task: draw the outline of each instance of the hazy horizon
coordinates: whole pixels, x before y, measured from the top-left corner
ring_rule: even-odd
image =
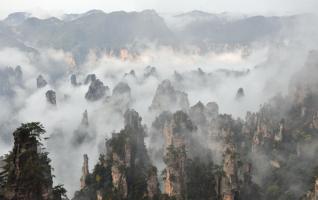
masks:
[[[122,0],[116,1],[109,1],[105,2],[98,0],[90,1],[86,0],[79,2],[71,0],[72,1],[52,1],[28,0],[30,1],[22,0],[12,0],[10,1],[6,0],[1,3],[0,14],[0,18],[4,18],[10,14],[16,12],[28,12],[33,14],[34,16],[39,17],[60,16],[64,14],[83,13],[92,10],[103,10],[104,12],[125,11],[129,12],[134,11],[151,10],[155,10],[159,13],[167,13],[171,14],[189,12],[194,10],[198,10],[211,13],[231,13],[253,15],[275,15],[279,16],[286,15],[290,15],[306,13],[316,13],[316,9],[318,6],[318,1],[312,0],[299,1],[297,0],[283,0],[278,2],[273,0],[268,1],[262,0],[254,1],[250,0],[246,0],[234,2],[229,0],[222,1],[218,0],[208,1],[204,0],[194,1],[184,1],[176,0],[172,2],[167,0],[161,1],[153,0],[149,1],[143,0],[137,0],[126,2]]]

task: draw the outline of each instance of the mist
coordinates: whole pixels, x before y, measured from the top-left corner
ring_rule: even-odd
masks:
[[[292,78],[305,64],[310,50],[315,49],[318,41],[317,17],[310,16],[301,17],[293,27],[282,29],[277,38],[273,41],[262,43],[255,42],[248,46],[248,53],[244,45],[226,51],[208,51],[204,53],[187,53],[168,46],[157,46],[153,44],[147,44],[150,48],[143,49],[137,55],[129,52],[123,57],[110,55],[107,51],[96,52],[92,48],[82,63],[77,64],[71,51],[46,47],[37,47],[37,53],[25,52],[18,48],[6,47],[0,49],[0,74],[8,67],[21,66],[23,74],[22,84],[13,86],[14,95],[10,96],[0,94],[0,103],[1,107],[0,116],[0,156],[10,152],[12,145],[12,132],[22,123],[36,121],[42,122],[50,139],[45,144],[52,160],[55,178],[54,183],[64,183],[70,197],[79,188],[83,154],[88,154],[90,170],[98,160],[99,155],[106,153],[105,145],[106,139],[111,138],[112,133],[120,131],[124,126],[123,111],[121,105],[117,108],[112,100],[113,90],[118,83],[122,82],[127,83],[131,90],[131,96],[128,103],[128,108],[135,109],[143,119],[143,123],[150,129],[157,115],[149,111],[158,85],[168,78],[176,90],[187,93],[190,107],[201,101],[204,105],[211,101],[218,104],[220,113],[229,114],[235,119],[244,119],[248,111],[254,112],[258,111],[261,105],[266,103],[276,95],[288,95]],[[88,74],[94,74],[111,90],[101,100],[92,102],[85,99],[85,95],[90,85],[84,83]],[[80,128],[83,114],[86,109],[88,114],[90,139],[80,144],[74,143],[74,132]],[[45,94],[49,90],[54,90],[56,94],[56,107],[47,102]],[[261,166],[257,166],[259,173],[255,180],[260,184],[262,177],[268,173],[268,169]],[[44,88],[37,88],[36,79],[41,74],[48,83]],[[220,149],[221,144],[215,141],[205,144],[212,150]],[[244,98],[237,100],[236,96],[239,88],[244,88]],[[72,74],[76,75],[79,84],[75,86],[71,84],[70,78]],[[146,77],[148,66],[155,67],[155,72]],[[153,145],[150,140],[151,134],[146,140],[146,144],[149,148]],[[220,154],[214,158],[217,164],[221,162]],[[162,10],[168,9],[163,5],[157,5]],[[182,9],[191,8],[188,2]],[[188,47],[193,52],[197,52],[196,48]],[[176,79],[176,74],[181,76],[182,80]],[[206,138],[198,138],[202,143]],[[308,1],[307,6],[314,4]],[[150,5],[144,2],[140,5]],[[159,164],[163,161],[153,161]],[[220,8],[225,5],[219,3]]]

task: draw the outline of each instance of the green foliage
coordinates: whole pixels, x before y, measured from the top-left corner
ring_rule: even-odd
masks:
[[[180,147],[176,148],[175,146],[171,145],[168,147],[167,148],[167,152],[163,159],[166,164],[169,165],[175,163],[176,163],[176,161],[183,157],[185,158],[186,156],[186,152],[185,147]]]
[[[20,150],[15,146],[11,152],[5,157],[5,163],[4,170],[2,174],[5,180],[5,187],[9,187],[15,184],[19,177],[20,186],[32,191],[32,189],[36,188],[40,188],[42,186],[47,186],[52,184],[51,175],[51,168],[50,163],[51,161],[48,157],[48,153],[43,152],[37,153],[38,146],[43,145],[38,141],[42,140],[41,135],[45,134],[45,131],[40,123],[36,122],[32,122],[34,123],[22,124],[14,133],[15,141],[15,145],[19,145]],[[19,164],[19,171],[18,178],[16,172],[16,165]]]
[[[129,137],[125,130],[122,130],[120,133],[116,134],[117,135],[110,140],[109,140],[111,148],[112,146],[113,151],[117,153],[120,157],[124,157],[125,151],[125,145]]]
[[[66,192],[67,192],[63,185],[58,185],[54,187],[53,190],[53,200],[60,200],[67,199],[67,197]]]
[[[266,189],[266,195],[268,199],[278,199],[278,198],[281,193],[281,191],[279,186],[275,184],[271,185]]]
[[[187,161],[186,169],[187,177],[187,199],[204,200],[216,199],[217,198],[216,187],[216,183],[215,176],[218,172],[218,167],[213,164],[212,162],[206,163],[198,158],[195,158],[195,159]]]
[[[19,195],[23,195],[31,199],[42,199],[42,194],[51,188],[52,188],[52,176],[51,172],[52,168],[50,165],[51,160],[48,158],[48,154],[40,141],[42,141],[42,135],[46,133],[43,127],[39,122],[31,122],[33,123],[22,124],[13,134],[15,143],[12,151],[5,155],[3,171],[0,175],[2,182],[3,191],[16,193],[19,192]],[[60,184],[53,189],[54,200],[59,200],[63,197],[65,197],[66,191]]]

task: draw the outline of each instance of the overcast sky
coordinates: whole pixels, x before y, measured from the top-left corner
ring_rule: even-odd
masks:
[[[63,13],[63,12],[72,13],[84,12],[91,9],[100,9],[107,12],[121,10],[131,11],[135,10],[139,11],[145,9],[154,9],[160,12],[183,12],[193,10],[200,10],[212,12],[229,12],[253,14],[274,14],[278,15],[308,12],[316,12],[318,9],[318,0],[0,0],[0,17],[4,17],[9,13],[19,11],[31,11],[39,15],[44,15],[48,13],[52,15],[57,15]]]

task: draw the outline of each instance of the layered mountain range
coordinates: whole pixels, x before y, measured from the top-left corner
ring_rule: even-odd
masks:
[[[74,14],[64,15],[61,19],[54,17],[45,19],[41,19],[34,17],[30,14],[20,12],[11,14],[5,19],[0,22],[0,43],[2,47],[16,47],[25,51],[36,51],[42,48],[51,48],[62,49],[73,54],[77,63],[82,63],[91,49],[101,54],[106,53],[117,56],[123,53],[123,49],[127,50],[132,54],[137,54],[146,48],[152,45],[159,46],[167,46],[182,51],[196,51],[202,53],[210,51],[222,51],[234,48],[243,47],[255,42],[259,42],[269,40],[274,40],[286,26],[291,27],[299,16],[281,17],[268,17],[262,16],[240,17],[232,19],[223,15],[212,14],[199,11],[195,11],[173,16],[171,20],[176,24],[182,24],[182,27],[170,25],[169,19],[165,19],[153,10],[147,10],[140,12],[127,12],[121,11],[108,13],[98,10],[93,10],[83,14]]]

